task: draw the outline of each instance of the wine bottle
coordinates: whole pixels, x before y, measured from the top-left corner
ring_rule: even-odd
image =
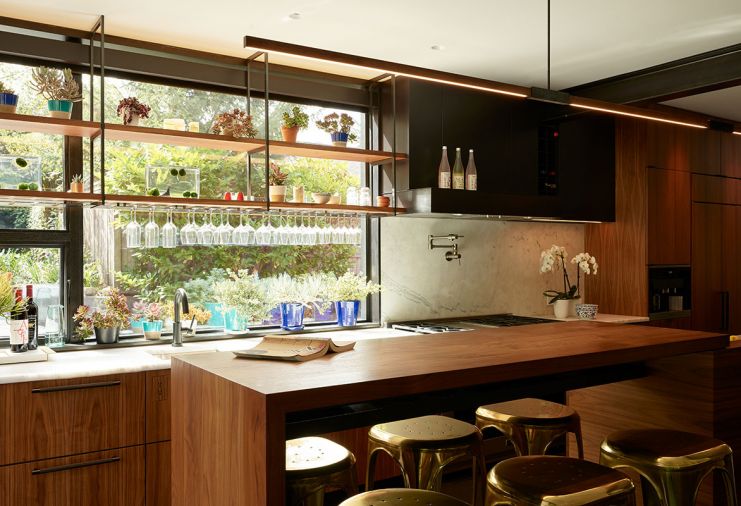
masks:
[[[474,160],[474,150],[469,148],[469,155],[466,169],[465,174],[465,189],[474,191],[477,190],[477,172]]]
[[[25,352],[29,349],[27,348],[28,336],[28,321],[25,308],[21,305],[23,300],[21,289],[15,289],[15,295],[16,305],[10,314],[9,329],[10,327],[10,348],[11,352],[18,353]]]
[[[438,184],[439,188],[447,189],[451,188],[451,172],[449,163],[448,158],[447,147],[443,145],[442,150],[442,157],[439,165],[438,178]]]
[[[456,156],[453,168],[452,175],[452,189],[465,189],[465,174],[462,162],[460,148],[456,148]]]
[[[38,346],[38,307],[33,298],[33,286],[29,284],[26,287],[26,295],[27,299],[26,303],[26,307],[28,322],[28,344],[27,346],[28,350],[36,350]]]

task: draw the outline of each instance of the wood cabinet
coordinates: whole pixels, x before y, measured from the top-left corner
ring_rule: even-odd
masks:
[[[648,265],[689,265],[691,260],[691,173],[650,167],[647,170],[648,200],[648,215],[647,219],[648,241]]]
[[[728,177],[741,178],[741,136],[728,134],[723,136],[721,147],[721,174]]]
[[[170,369],[165,370],[151,371],[146,372],[146,442],[150,443],[170,440],[171,423],[170,394]]]
[[[721,139],[730,136],[714,131],[671,125],[649,121],[646,125],[647,142],[646,147],[646,161],[648,166],[670,170],[716,175],[721,174]]]
[[[144,484],[145,480],[145,464],[144,445],[132,447],[45,460],[0,467],[0,504],[7,506],[33,505],[38,506],[77,506],[82,505],[137,506],[145,504]]]
[[[123,374],[116,375],[3,385],[0,389],[0,426],[13,429],[0,431],[0,465],[83,453],[142,444],[144,439],[144,374]]]
[[[146,506],[171,506],[171,464],[170,441],[146,444]]]

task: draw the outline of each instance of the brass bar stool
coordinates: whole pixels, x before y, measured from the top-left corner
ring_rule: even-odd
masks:
[[[715,469],[721,470],[728,505],[737,506],[737,501],[734,476],[732,450],[728,445],[719,440],[702,435],[672,430],[649,429],[619,431],[611,434],[602,442],[600,460],[602,464],[615,468],[633,468],[651,487],[644,486],[642,490],[645,496],[667,506],[677,506],[694,505],[701,481]]]
[[[400,465],[406,488],[440,491],[443,470],[446,465],[460,458],[468,457],[473,460],[473,496],[474,504],[479,505],[483,504],[485,481],[485,465],[481,431],[472,425],[449,417],[433,415],[374,425],[369,431],[368,452],[368,464],[366,476],[366,490],[372,490],[374,485],[375,462],[379,451],[387,453]]]
[[[513,445],[518,456],[533,455],[544,455],[549,445],[558,437],[568,433],[573,433],[576,440],[579,458],[584,459],[583,442],[579,415],[570,407],[549,401],[531,398],[525,398],[516,400],[488,405],[479,407],[476,412],[476,426],[482,430],[493,427],[503,433]]]
[[[384,490],[369,491],[350,498],[340,504],[340,506],[385,506],[391,504],[395,505],[432,506],[468,506],[468,503],[462,501],[448,495],[432,491],[413,489],[382,489]]]
[[[350,496],[357,494],[358,490],[356,481],[355,458],[353,454],[342,446],[327,439],[316,437],[306,437],[286,441],[286,476],[288,504],[292,506],[298,505],[311,506],[322,506],[324,501],[324,491],[327,486],[334,486],[342,489]]]
[[[557,456],[522,456],[505,460],[495,465],[488,475],[486,506],[505,505],[528,506],[576,506],[589,505],[612,506],[635,506],[635,488],[629,477],[618,471],[587,461],[573,458]]]

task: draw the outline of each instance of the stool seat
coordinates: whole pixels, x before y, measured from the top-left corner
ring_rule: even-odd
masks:
[[[321,506],[323,503],[324,489],[329,486],[333,486],[344,489],[347,495],[351,496],[357,493],[355,458],[353,454],[344,447],[330,440],[319,437],[305,437],[286,441],[286,477],[288,505]]]
[[[602,442],[602,450],[618,457],[629,458],[665,468],[687,468],[703,465],[731,453],[730,447],[721,441],[714,438],[683,431],[656,429],[645,430],[625,430],[612,433]]]
[[[489,428],[494,428],[504,434],[513,445],[518,456],[545,454],[550,444],[557,438],[570,432],[575,434],[579,458],[583,458],[583,445],[579,415],[575,410],[568,406],[546,400],[531,398],[523,398],[516,400],[482,406],[476,410],[476,425],[482,430]]]
[[[448,495],[432,491],[409,489],[385,489],[367,492],[352,497],[341,503],[340,506],[374,506],[399,505],[422,506],[468,506],[468,503],[462,501]]]
[[[459,420],[442,416],[431,415],[379,424],[372,427],[369,432],[369,437],[388,444],[401,445],[418,448],[436,448],[441,442],[446,446],[454,445],[458,441],[466,445],[470,439],[477,436],[478,431],[475,426]]]
[[[585,505],[599,503],[607,499],[611,500],[610,504],[633,505],[635,500],[635,488],[630,478],[621,472],[584,460],[558,456],[522,456],[505,460],[497,464],[490,472],[487,480],[488,484],[487,505],[511,503],[521,505]]]

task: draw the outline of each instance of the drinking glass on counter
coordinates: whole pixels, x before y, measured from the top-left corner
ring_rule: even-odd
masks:
[[[62,305],[50,305],[47,309],[47,316],[45,324],[45,345],[52,348],[56,347],[60,347],[64,345],[64,309]]]

